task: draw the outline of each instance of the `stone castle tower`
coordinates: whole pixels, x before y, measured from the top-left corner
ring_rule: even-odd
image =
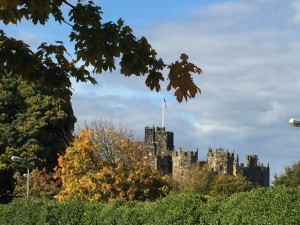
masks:
[[[173,132],[166,131],[164,127],[147,127],[145,127],[144,154],[147,160],[147,164],[160,173],[172,176],[174,180],[179,180],[183,178],[185,174],[190,168],[198,163],[201,165],[206,165],[218,174],[224,174],[236,176],[241,175],[245,176],[250,181],[256,185],[261,186],[269,186],[270,176],[270,172],[269,165],[266,167],[261,164],[258,164],[258,159],[257,155],[246,155],[246,165],[239,163],[239,156],[235,157],[234,154],[219,148],[214,152],[209,147],[206,161],[198,161],[198,150],[195,152],[185,152],[183,148],[180,148],[179,151],[175,151],[174,146],[174,136]]]
[[[148,127],[145,127],[145,138],[144,142],[145,148],[145,157],[147,157],[150,165],[153,168],[163,174],[172,174],[172,154],[174,150],[174,143],[173,145],[174,136],[173,132],[171,132],[165,131],[165,128],[157,127],[156,129],[153,127]]]
[[[145,156],[150,166],[162,174],[167,174],[172,176],[176,180],[183,176],[186,171],[192,167],[198,160],[198,152],[184,152],[183,148],[180,148],[178,152],[174,150],[174,136],[173,132],[166,131],[164,127],[156,127],[156,128],[147,126],[149,127],[145,127],[145,138],[144,142],[145,150]]]
[[[234,153],[229,153],[228,150],[225,153],[224,150],[220,148],[214,152],[213,153],[211,148],[208,149],[207,158],[207,163],[208,167],[212,169],[219,174],[227,174],[236,176],[238,173],[239,167],[238,169],[239,164],[239,160],[238,157],[234,159]]]

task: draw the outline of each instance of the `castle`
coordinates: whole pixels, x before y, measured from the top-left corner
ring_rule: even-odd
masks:
[[[246,155],[246,165],[239,163],[239,157],[231,153],[220,148],[213,152],[211,148],[208,149],[207,157],[207,161],[198,161],[198,150],[195,152],[185,152],[183,148],[181,148],[176,152],[174,148],[174,132],[166,131],[164,127],[151,127],[147,126],[145,129],[145,135],[144,144],[145,148],[144,153],[146,158],[148,158],[148,162],[150,166],[162,174],[170,175],[175,180],[180,180],[190,168],[198,163],[201,165],[206,165],[217,173],[220,174],[224,174],[236,176],[240,174],[244,176],[255,185],[264,187],[269,186],[270,178],[270,170],[269,166],[264,166],[258,163],[258,159],[257,155]]]

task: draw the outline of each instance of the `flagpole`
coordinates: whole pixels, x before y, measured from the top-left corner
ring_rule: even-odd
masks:
[[[165,126],[165,121],[164,120],[165,114],[166,102],[164,97],[164,100],[162,104],[162,128],[166,127]]]

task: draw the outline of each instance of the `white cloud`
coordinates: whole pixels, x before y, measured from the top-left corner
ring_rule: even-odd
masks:
[[[300,23],[300,2],[296,0],[294,0],[292,5],[293,5],[295,13],[294,14],[293,21],[296,23]]]
[[[163,97],[167,97],[168,105],[165,121],[167,129],[175,133],[175,147],[182,146],[189,150],[199,149],[200,158],[204,159],[208,147],[223,147],[240,155],[242,160],[246,154],[258,154],[260,161],[264,163],[270,163],[272,173],[282,173],[285,165],[289,165],[296,160],[294,156],[300,145],[299,137],[300,130],[294,129],[287,124],[289,117],[300,117],[300,108],[298,97],[300,93],[299,63],[300,59],[300,27],[291,21],[298,18],[296,9],[300,5],[287,1],[250,0],[225,3],[217,3],[196,9],[192,9],[188,17],[179,18],[176,22],[166,22],[148,31],[144,34],[167,64],[178,59],[182,51],[190,55],[190,60],[200,66],[205,74],[195,78],[203,93],[187,103],[178,104],[172,93],[164,91],[158,94],[149,91],[144,85],[144,79],[128,78],[117,76],[99,78],[100,82],[98,89],[90,88],[85,92],[84,85],[80,87],[85,95],[74,95],[73,100],[75,113],[79,119],[86,118],[111,118],[124,121],[132,128],[139,137],[143,138],[144,126],[149,125],[161,126],[161,102]]]
[[[258,119],[258,122],[265,125],[269,125],[276,124],[278,120],[280,120],[286,113],[286,106],[280,103],[276,102],[270,102],[269,106],[267,110],[261,113],[261,115]]]

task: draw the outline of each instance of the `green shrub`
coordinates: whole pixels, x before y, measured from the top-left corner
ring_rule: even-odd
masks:
[[[117,200],[108,203],[88,202],[58,202],[46,199],[14,199],[11,203],[0,205],[0,225],[30,225],[34,224],[41,225],[71,225],[75,224],[90,225],[157,225],[166,224],[170,225],[223,224],[237,225],[268,224],[276,225],[285,224],[300,224],[300,188],[289,188],[278,186],[279,187],[261,188],[248,192],[235,194],[231,196],[209,197],[205,197],[191,192],[187,192],[179,194],[173,193],[164,198],[151,202],[137,202],[139,201],[128,202],[124,200]]]
[[[236,194],[228,198],[225,198],[219,202],[218,210],[214,212],[215,221],[217,221],[221,224],[238,224],[236,225],[245,224],[270,224],[274,225],[289,224],[300,224],[300,193],[298,188],[291,189],[283,187],[271,187],[267,188],[262,188],[256,189],[250,192]],[[208,203],[207,208],[212,203]]]
[[[11,202],[11,203],[4,205],[3,204],[1,208],[0,219],[0,224],[7,225],[15,225],[19,224],[26,225],[38,224],[42,225],[47,224],[46,220],[47,212],[45,208],[45,205],[47,205],[47,201],[41,200],[28,200],[23,198],[21,199],[16,199]]]
[[[154,202],[144,203],[144,211],[143,218],[144,224],[154,225],[167,224],[176,224],[180,225],[185,224],[197,224],[201,215],[202,206],[206,200],[199,195],[191,192],[187,192],[180,194],[174,194],[176,193],[171,194],[166,197],[161,199]]]

